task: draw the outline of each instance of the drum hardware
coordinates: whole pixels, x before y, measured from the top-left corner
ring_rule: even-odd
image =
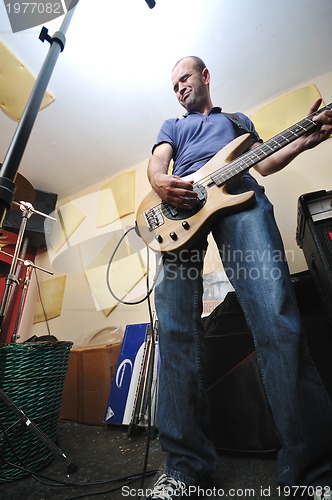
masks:
[[[16,342],[19,337],[17,334],[20,324],[26,297],[31,280],[33,269],[37,269],[53,276],[54,272],[48,270],[37,265],[33,262],[29,260],[18,258],[18,262],[22,263],[27,268],[25,277],[23,282],[22,291],[19,307],[18,313],[16,319],[13,333],[12,338],[12,342]],[[13,255],[9,253],[4,251],[0,247],[0,253],[13,258]],[[0,261],[0,278],[1,276],[2,268],[3,268],[2,264],[7,264],[9,270],[9,264],[2,261]]]
[[[55,221],[56,219],[48,215],[34,209],[32,204],[29,202],[22,201],[13,203],[19,207],[22,212],[22,218],[18,234],[14,253],[12,257],[12,261],[6,281],[5,288],[0,310],[0,343],[6,343],[7,333],[8,333],[4,323],[5,315],[8,315],[10,300],[13,295],[14,290],[19,284],[19,275],[17,267],[21,262],[25,263],[24,259],[18,258],[22,248],[23,239],[28,219],[35,213]],[[32,270],[35,265],[29,261],[27,276],[22,295],[25,300],[28,286],[30,282],[31,274]],[[22,309],[24,305],[21,300],[19,315],[16,322],[18,327],[23,310]],[[27,238],[23,247],[25,253],[28,242]],[[16,341],[17,330],[15,333],[15,338],[11,338],[11,342]],[[29,267],[32,269],[30,273]]]
[[[0,261],[0,278],[6,277],[8,274],[10,268],[10,264],[4,261]],[[1,248],[0,251],[1,253]],[[7,255],[9,255],[8,253]]]

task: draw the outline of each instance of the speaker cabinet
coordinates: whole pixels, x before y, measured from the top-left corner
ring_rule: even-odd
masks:
[[[329,321],[332,321],[332,191],[327,191],[323,190],[301,195],[298,201],[298,214],[296,240],[299,246],[303,251],[309,270],[312,275],[314,283],[320,296]]]
[[[207,359],[205,376],[206,386],[210,409],[211,438],[217,451],[221,453],[231,453],[255,456],[265,456],[274,455],[280,446],[270,408],[266,396],[259,370],[253,338],[240,305],[237,300],[235,292],[229,292],[222,303],[216,307],[209,316],[203,319],[206,335],[206,355]]]
[[[34,248],[46,248],[46,235],[51,233],[53,221],[38,214],[33,213],[27,222],[26,229],[23,237],[28,237],[29,241],[28,246]],[[52,213],[55,209],[58,196],[57,194],[39,190],[35,190],[36,194],[33,206],[35,210],[48,215]],[[9,231],[17,234],[21,225],[22,217],[22,212],[18,209],[8,211],[5,217],[2,228],[7,231]]]

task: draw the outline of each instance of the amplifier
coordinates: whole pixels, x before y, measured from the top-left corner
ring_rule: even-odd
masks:
[[[298,245],[303,251],[309,270],[312,275],[314,283],[319,293],[329,321],[332,321],[332,191],[323,190],[305,194],[300,196],[298,202],[298,213],[296,239]]]

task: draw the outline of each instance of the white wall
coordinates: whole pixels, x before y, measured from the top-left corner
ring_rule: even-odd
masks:
[[[281,231],[288,257],[291,273],[301,272],[307,268],[302,250],[298,248],[295,238],[297,223],[297,202],[300,195],[312,191],[332,189],[331,174],[332,140],[330,139],[315,149],[305,152],[282,171],[269,177],[261,178],[258,174],[254,174],[259,182],[265,186],[267,195],[275,207],[276,218]],[[49,321],[50,332],[60,340],[71,340],[79,342],[81,338],[94,334],[101,330],[120,326],[123,330],[127,324],[149,322],[147,303],[131,306],[119,304],[107,318],[102,311],[97,311],[86,279],[83,274],[67,275],[67,281],[61,316]],[[44,322],[32,326],[35,303],[38,295],[35,278],[31,284],[27,303],[22,321],[21,340],[32,335],[42,335],[48,333]],[[136,205],[140,202],[150,189],[146,176],[147,160],[127,170],[136,170]],[[326,104],[332,101],[332,72],[317,78],[313,81],[321,93]],[[42,252],[37,258],[37,265],[50,269],[51,265],[46,252]],[[134,296],[144,295],[146,282],[142,280],[139,286],[135,291]],[[134,224],[135,214],[126,217],[123,222],[124,226],[128,227]],[[100,186],[97,185],[77,194],[78,197],[97,190]],[[219,268],[219,263],[208,260],[209,272],[215,267]],[[50,277],[38,271],[38,277],[41,282]]]

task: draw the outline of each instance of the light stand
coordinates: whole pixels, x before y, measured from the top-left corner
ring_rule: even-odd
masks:
[[[0,226],[4,218],[6,211],[11,207],[14,197],[15,186],[14,181],[31,132],[50,79],[59,55],[64,50],[65,42],[65,34],[79,0],[73,0],[68,8],[62,24],[59,31],[51,37],[47,34],[47,29],[43,28],[39,37],[42,41],[47,40],[51,45],[48,53],[37,79],[12,140],[2,165],[0,172]]]

